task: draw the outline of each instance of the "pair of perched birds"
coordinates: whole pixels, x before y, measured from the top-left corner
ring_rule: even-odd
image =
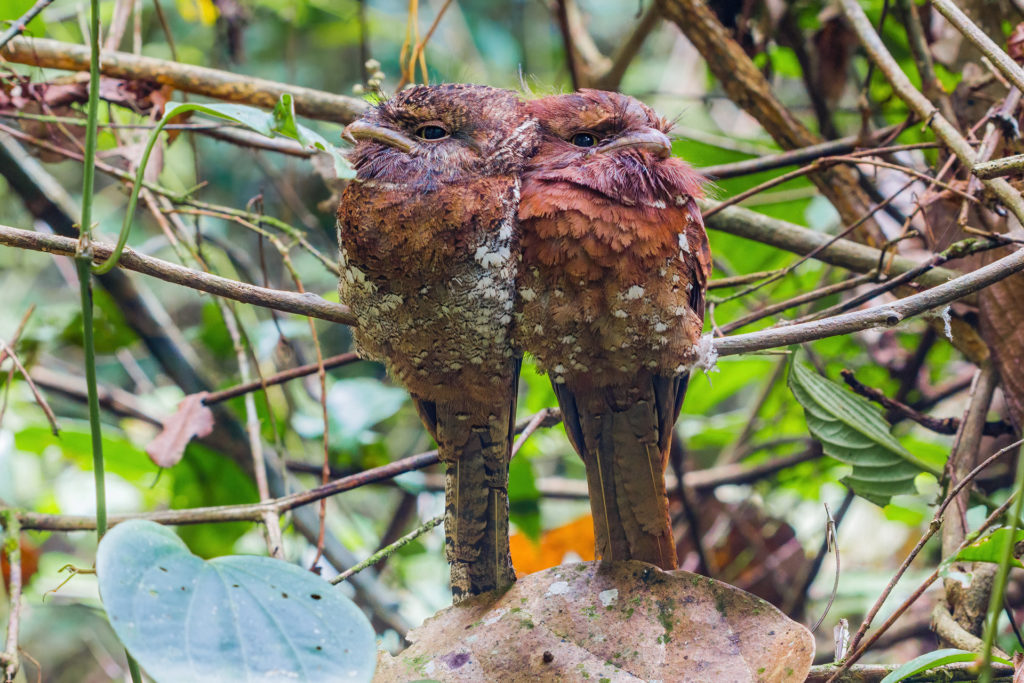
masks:
[[[345,190],[338,212],[342,275],[339,294],[359,318],[354,337],[363,356],[384,361],[392,375],[407,387],[446,467],[446,550],[454,599],[509,586],[515,580],[508,545],[508,467],[514,434],[517,379],[524,350],[550,375],[570,441],[585,463],[599,558],[610,561],[637,559],[671,570],[677,564],[664,477],[672,433],[701,335],[711,256],[696,199],[701,193],[700,177],[684,162],[671,156],[668,122],[638,100],[619,94],[589,89],[522,102],[513,92],[477,85],[449,84],[406,88],[345,128],[345,137],[357,143],[350,157],[358,176]]]

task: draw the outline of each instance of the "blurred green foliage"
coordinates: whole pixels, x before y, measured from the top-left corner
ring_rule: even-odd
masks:
[[[238,3],[207,0],[163,1],[169,36],[149,2],[142,4],[140,53],[349,95],[370,76],[362,61],[378,59],[390,88],[397,82],[408,9],[405,0],[252,0]],[[288,255],[306,290],[336,299],[336,278],[321,262],[259,216],[273,216],[302,232],[310,245],[333,260],[336,247],[330,188],[309,162],[185,133],[163,147],[155,181],[177,192],[191,188],[201,201],[252,211],[258,227],[292,246]],[[785,356],[752,355],[721,360],[713,374],[693,376],[678,427],[692,468],[713,468],[727,451],[749,466],[806,450],[808,434],[802,412],[777,371]],[[559,29],[544,2],[464,0],[452,4],[425,51],[432,80],[482,82],[541,94],[570,88]],[[733,162],[778,148],[763,131],[729,101],[677,28],[662,22],[646,40],[623,80],[622,91],[637,95],[680,123],[673,151],[697,167]],[[37,511],[85,514],[92,504],[87,428],[82,403],[47,392],[58,412],[62,436],[53,437],[24,380],[0,376],[0,500]],[[159,473],[143,452],[157,430],[143,419],[106,412],[104,446],[111,480],[111,512],[221,505],[257,500],[247,463],[205,444],[191,444],[179,465]],[[355,472],[432,448],[404,391],[389,382],[378,365],[362,362],[331,371],[326,378],[330,464],[344,472]],[[17,348],[32,363],[75,378],[82,374],[80,322],[69,265],[47,255],[0,248],[0,338],[8,339],[30,303],[38,306]],[[203,213],[180,212],[171,227],[140,208],[129,244],[143,253],[193,265],[181,243],[190,240],[216,273],[284,290],[296,288],[279,252],[250,226]],[[436,478],[412,472],[392,484],[363,487],[329,500],[326,528],[360,558],[443,509]],[[925,494],[898,497],[883,511],[857,500],[843,568],[855,578],[842,584],[833,619],[861,609],[884,584],[897,546],[915,537],[931,499]],[[62,680],[57,672],[84,658],[75,638],[118,658],[107,632],[92,637],[97,615],[76,605],[97,605],[96,589],[76,578],[44,606],[40,597],[61,581],[48,563],[29,585],[23,648],[37,657],[47,651],[43,680]],[[583,480],[582,468],[559,426],[539,430],[521,449],[510,472],[510,510],[514,527],[534,540],[587,511],[585,501],[541,497],[542,484]],[[127,322],[118,302],[97,289],[97,345],[101,383],[133,394],[137,409],[161,421],[184,395]],[[136,278],[144,299],[168,313],[165,331],[186,347],[188,360],[216,389],[240,382],[235,346],[219,307],[206,295],[150,279]],[[824,534],[823,500],[835,508],[845,492],[836,483],[850,468],[820,457],[743,487],[724,487],[722,499],[755,501],[793,527],[804,554],[814,554]],[[897,369],[920,345],[928,323],[914,320],[893,331],[838,337],[807,345],[810,360],[833,381],[847,367],[862,381],[892,396],[901,387]],[[324,454],[319,386],[316,375],[270,388],[255,400],[264,440],[283,459],[317,467]],[[399,551],[375,576],[389,591],[399,614],[414,624],[448,602],[442,537],[438,529]],[[235,305],[250,356],[263,376],[316,359],[309,326],[289,316]],[[846,272],[811,261],[754,294],[711,307],[707,323],[721,326],[751,311],[845,278]],[[836,233],[840,219],[803,177],[758,196],[751,208],[823,232]],[[768,38],[755,62],[771,76],[777,94],[807,125],[817,128],[794,50]],[[794,255],[714,231],[715,278],[780,268],[794,262]],[[582,0],[579,5],[597,48],[611,55],[636,22],[637,0]],[[200,557],[264,550],[254,524],[234,523],[183,527],[177,530]],[[857,101],[869,69],[863,57],[853,56],[833,117],[841,135],[856,133],[862,123]],[[81,44],[81,5],[70,0],[57,0],[27,33]],[[123,217],[126,194],[121,182],[101,175],[95,212],[100,238],[111,242]],[[90,536],[31,533],[44,551],[88,567],[96,551]],[[123,167],[135,161],[147,131],[120,127],[100,136],[102,158]],[[556,403],[548,383],[527,358],[520,383],[520,420]],[[877,126],[902,122],[908,113],[876,70],[866,90]],[[951,439],[902,425],[895,432],[917,457],[941,468]],[[932,386],[962,375],[966,363],[940,338],[928,354],[925,375]],[[27,229],[35,223],[13,190],[0,178],[0,222]],[[350,350],[351,335],[344,327],[315,322],[323,357]],[[916,83],[904,28],[890,17],[883,30],[886,43]],[[781,174],[785,169],[714,182],[707,189],[723,199]],[[45,164],[47,169],[78,203],[81,171],[72,160]],[[818,30],[825,2],[802,0],[794,5],[800,30],[809,37]],[[286,521],[286,555],[293,561],[311,563],[316,549]],[[100,113],[105,122],[145,123],[146,117],[113,105]],[[888,544],[884,558],[855,536],[878,528]],[[832,580],[823,570],[809,609],[820,612]],[[66,74],[14,66],[13,71],[40,83]],[[420,32],[425,32],[442,3],[421,1]],[[340,142],[340,125],[303,121],[333,142]],[[32,0],[7,0],[0,19],[17,17]],[[802,308],[749,325],[747,332],[808,312]],[[246,417],[242,398],[223,406],[241,424]],[[940,66],[939,77],[949,90],[961,76]],[[898,142],[928,139],[917,127],[909,128]],[[317,475],[297,473],[301,487],[316,486]],[[870,0],[867,11],[877,23],[883,2]],[[74,149],[74,142],[51,130],[56,142]],[[821,309],[841,300],[833,295],[814,304]],[[102,2],[107,27],[115,2]],[[131,27],[119,45],[132,51]],[[66,625],[59,634],[47,632],[46,623]],[[913,386],[904,398],[914,402],[922,393]],[[0,124],[18,124],[0,111]],[[713,290],[722,299],[738,289]],[[54,637],[67,647],[52,651]],[[172,242],[166,230],[182,230]]]

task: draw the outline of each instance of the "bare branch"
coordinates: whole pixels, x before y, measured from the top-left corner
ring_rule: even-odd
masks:
[[[978,178],[984,180],[1024,172],[1024,154],[1020,154],[989,161],[979,163],[974,166],[972,170],[973,174]]]
[[[9,578],[7,591],[9,600],[9,612],[6,637],[4,650],[0,654],[0,664],[5,681],[13,682],[19,668],[18,645],[20,622],[22,583],[23,583],[20,540],[21,526],[12,514],[0,515],[7,532],[0,549],[6,556],[9,569]]]
[[[0,34],[0,50],[17,35],[24,31],[29,23],[44,9],[54,1],[52,0],[38,0],[26,13],[11,22],[11,26],[2,34]]]
[[[714,344],[720,356],[725,356],[800,343],[877,327],[893,327],[908,318],[948,304],[986,287],[1024,269],[1024,249],[1020,249],[982,268],[918,294],[860,311],[836,316],[830,318],[717,339]]]
[[[962,11],[957,5],[949,0],[931,0],[931,4],[993,63],[1004,76],[1020,90],[1024,92],[1024,70]]]
[[[931,128],[956,156],[965,167],[972,168],[977,160],[974,151],[955,126],[938,112],[935,106],[914,86],[887,49],[866,15],[856,0],[839,0],[843,11],[870,57],[893,87],[894,91],[923,119],[928,121]],[[1002,179],[988,179],[981,182],[1013,212],[1020,222],[1024,224],[1024,201],[1019,193]]]
[[[861,273],[872,272],[882,262],[888,273],[897,274],[917,268],[923,264],[908,258],[896,255],[888,256],[880,250],[848,240],[834,240],[828,235],[741,207],[729,207],[717,213],[707,221],[707,227],[756,241],[798,254],[805,255],[820,249],[815,256],[817,260]],[[958,276],[956,271],[943,268],[936,268],[922,275],[918,280],[921,284],[932,286],[946,282]],[[716,207],[716,201],[705,199],[698,202],[702,211]]]
[[[265,288],[194,270],[155,258],[142,255],[127,247],[117,266],[229,299],[348,325],[356,325],[356,319],[348,307],[330,302],[312,293],[303,294]],[[59,236],[43,234],[0,225],[0,244],[74,257],[77,240]],[[110,256],[113,247],[109,244],[94,242],[92,245],[96,262],[101,262]]]
[[[850,369],[845,369],[841,371],[842,378],[854,392],[885,407],[897,420],[908,419],[936,433],[952,435],[959,429],[960,419],[954,417],[944,418],[935,418],[920,412],[912,407],[888,397],[881,390],[862,384]],[[1002,420],[984,423],[984,434],[988,436],[1000,436],[1014,433],[1013,426]],[[886,416],[888,420],[893,421],[892,417]]]
[[[290,93],[294,98],[296,114],[315,119],[347,124],[360,116],[370,105],[362,100],[294,85],[247,76],[242,76],[224,71],[116,51],[102,51],[100,69],[104,76],[127,79],[153,81],[186,92],[207,96],[224,101],[242,103],[272,109],[283,93]],[[11,40],[0,52],[0,56],[11,62],[41,67],[86,72],[89,68],[89,50],[86,46],[46,39],[17,37]]]

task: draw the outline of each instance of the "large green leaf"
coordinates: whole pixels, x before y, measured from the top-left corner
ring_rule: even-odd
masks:
[[[192,554],[173,532],[153,522],[134,520],[117,525],[101,541],[97,555],[97,571],[101,596],[113,628],[131,654],[157,683],[244,681],[370,681],[375,667],[375,635],[365,616],[340,590],[296,566],[271,558],[252,556],[226,556],[207,562]]]
[[[856,493],[879,506],[887,505],[893,495],[917,493],[914,478],[923,471],[939,476],[936,470],[910,453],[889,431],[889,427],[879,412],[865,399],[846,390],[798,363],[794,363],[789,374],[789,387],[804,410],[808,428],[813,436],[819,440],[826,454],[853,467],[852,473],[841,481]]]

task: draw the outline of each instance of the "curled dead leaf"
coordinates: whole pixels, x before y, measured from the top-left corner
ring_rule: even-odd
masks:
[[[184,449],[193,438],[207,436],[212,431],[214,424],[213,413],[203,402],[208,392],[202,392],[186,396],[179,404],[176,412],[163,422],[163,429],[146,448],[146,453],[155,464],[161,467],[170,467],[178,463],[183,456]]]
[[[708,578],[682,571],[666,572],[645,563],[632,561],[619,563],[579,563],[560,566],[522,578],[502,596],[482,595],[440,612],[406,636],[413,644],[397,656],[380,653],[375,681],[410,681],[428,679],[445,682],[493,680],[499,681],[610,680],[719,681],[723,683],[804,681],[812,663],[815,643],[809,631],[766,602],[740,590]]]

